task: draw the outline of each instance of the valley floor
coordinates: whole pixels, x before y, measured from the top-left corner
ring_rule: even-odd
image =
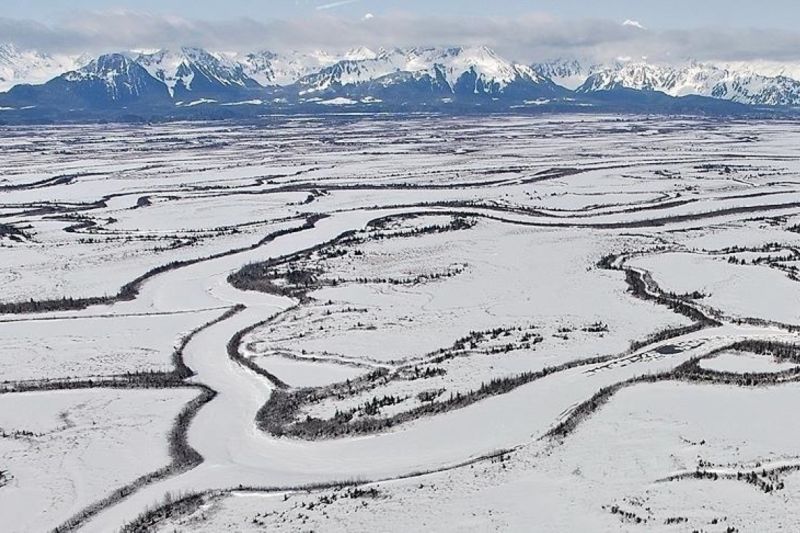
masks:
[[[800,397],[800,155],[797,123],[605,116],[431,118],[337,117],[267,119],[260,125],[191,123],[145,126],[14,127],[0,130],[5,148],[0,156],[0,505],[7,531],[649,531],[792,531],[800,521],[800,449],[792,413]]]

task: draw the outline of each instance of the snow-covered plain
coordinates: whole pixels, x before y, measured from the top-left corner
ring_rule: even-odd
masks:
[[[348,488],[302,492],[261,493],[244,491],[209,498],[194,511],[159,524],[158,532],[219,531],[370,531],[390,523],[386,529],[402,531],[435,530],[460,531],[707,531],[778,531],[798,523],[800,511],[794,501],[800,494],[800,479],[797,472],[787,473],[782,491],[768,494],[736,479],[666,481],[669,476],[686,470],[693,472],[699,462],[721,463],[721,469],[796,458],[796,428],[787,422],[800,393],[797,384],[758,391],[667,382],[625,390],[562,445],[550,448],[537,442],[499,460],[406,480],[369,484],[358,493]]]
[[[800,211],[800,126],[787,123],[624,117],[501,117],[483,118],[333,116],[324,119],[268,117],[260,126],[214,123],[120,126],[19,127],[0,130],[6,148],[0,155],[0,281],[0,381],[5,392],[0,397],[0,503],[25,511],[9,526],[12,532],[55,528],[84,509],[92,511],[69,530],[114,532],[155,508],[142,522],[164,531],[277,530],[405,531],[410,530],[626,531],[641,527],[658,530],[791,529],[798,519],[800,452],[791,419],[798,392],[797,314]],[[124,497],[92,505],[138,477],[182,459],[175,438],[203,457],[200,464],[142,484]],[[202,393],[175,384],[213,389],[217,396],[176,421],[181,407]]]
[[[148,391],[93,389],[81,391],[54,391],[8,394],[0,397],[0,425],[3,437],[0,441],[3,470],[9,478],[0,499],[0,509],[4,517],[4,529],[10,531],[42,531],[53,527],[111,492],[150,472],[166,466],[170,460],[167,451],[166,438],[173,420],[183,405],[197,394],[190,390],[170,390]]]

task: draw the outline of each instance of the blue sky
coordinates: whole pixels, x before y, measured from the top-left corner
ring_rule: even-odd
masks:
[[[245,17],[261,20],[302,17],[317,12],[320,7],[339,4],[322,10],[342,16],[360,17],[367,13],[386,14],[400,11],[425,16],[513,16],[534,12],[544,12],[563,18],[586,18],[635,19],[652,28],[692,28],[704,26],[725,27],[749,27],[793,29],[800,20],[800,4],[795,0],[738,1],[734,0],[495,0],[491,2],[484,0],[216,0],[146,0],[124,1],[91,0],[4,0],[2,14],[6,17],[52,22],[78,9],[95,10],[124,9],[205,19],[217,19],[221,17]]]
[[[666,62],[699,60],[800,62],[799,0],[603,0],[193,0],[4,0],[0,16],[0,40],[46,51],[90,53],[189,45],[229,51],[308,49],[341,50],[356,46],[378,47],[488,45],[511,60],[529,62],[559,58],[607,61],[621,57]]]

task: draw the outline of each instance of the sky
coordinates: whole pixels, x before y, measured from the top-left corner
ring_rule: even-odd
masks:
[[[99,52],[135,48],[155,48],[184,45],[201,46],[232,51],[262,49],[343,49],[355,46],[384,47],[422,45],[489,45],[511,59],[528,62],[559,57],[574,57],[604,60],[623,57],[669,62],[688,59],[737,61],[742,60],[800,61],[800,2],[792,0],[580,0],[345,0],[4,0],[0,18],[0,42],[9,41],[23,47],[53,52]]]
[[[495,0],[491,2],[484,0],[173,0],[137,0],[125,1],[91,0],[3,0],[3,15],[10,18],[56,21],[62,16],[77,10],[96,10],[123,9],[168,15],[191,15],[196,18],[245,17],[263,21],[271,19],[300,17],[322,11],[336,12],[344,16],[362,16],[368,13],[381,14],[403,11],[424,16],[449,16],[457,14],[471,16],[514,16],[536,12],[543,12],[566,18],[592,18],[633,19],[653,27],[664,28],[687,28],[711,26],[779,28],[790,29],[797,26],[800,9],[796,0],[773,0],[751,1],[727,0]]]

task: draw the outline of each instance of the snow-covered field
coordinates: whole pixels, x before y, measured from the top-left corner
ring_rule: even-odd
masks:
[[[10,531],[42,531],[56,525],[115,490],[169,464],[166,439],[173,420],[183,405],[197,395],[193,390],[126,390],[93,389],[77,391],[54,391],[8,394],[0,397],[0,425],[3,437],[0,441],[2,468],[8,479],[0,499],[0,509],[4,518],[4,529]]]
[[[370,531],[380,522],[398,530],[486,531],[490,530],[539,531],[727,531],[730,526],[740,531],[775,531],[800,521],[800,509],[792,503],[800,494],[800,478],[795,471],[782,476],[785,486],[777,493],[764,493],[745,481],[735,479],[666,481],[671,476],[685,471],[694,472],[698,464],[710,463],[722,470],[749,471],[756,465],[796,459],[796,428],[786,424],[800,393],[797,384],[756,391],[724,387],[690,385],[668,382],[626,389],[562,445],[548,447],[534,442],[512,454],[482,464],[407,480],[369,484],[359,490],[348,488],[291,493],[238,492],[211,497],[191,512],[160,524],[158,531],[353,531]]]
[[[218,310],[162,315],[115,315],[36,320],[0,322],[0,367],[4,380],[35,380],[45,378],[83,378],[141,371],[170,371],[172,366],[171,355],[182,336],[187,335],[191,330],[221,314]]]
[[[800,125],[789,123],[626,117],[375,117],[341,115],[323,119],[267,117],[261,126],[222,123],[4,128],[0,160],[0,505],[9,531],[115,531],[125,527],[169,531],[409,531],[632,531],[791,531],[800,519],[800,449],[792,421],[800,384],[800,290]]]

